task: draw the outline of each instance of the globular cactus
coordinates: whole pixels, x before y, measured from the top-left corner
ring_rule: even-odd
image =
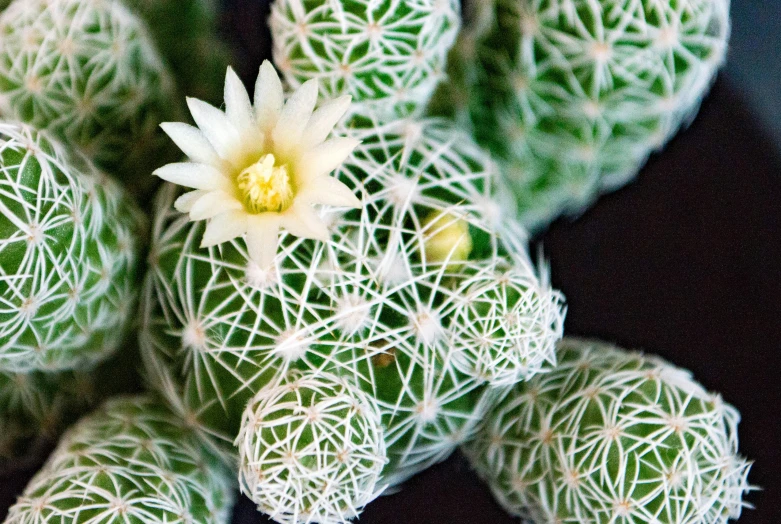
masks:
[[[473,464],[504,508],[513,514],[529,517],[535,522],[571,524],[614,522],[618,523],[719,524],[740,516],[749,464],[737,454],[739,413],[717,395],[706,392],[688,373],[656,357],[625,351],[604,343],[566,338],[557,350],[558,367],[515,386],[493,410],[475,439],[465,447]]]
[[[81,155],[67,149],[58,142],[24,124],[0,122],[0,369],[9,372],[73,369],[102,359],[115,350],[123,339],[136,301],[138,257],[142,221],[136,207],[118,184],[109,180]]]
[[[253,255],[253,235],[267,227],[259,220],[276,220],[277,209],[260,213],[246,203],[276,201],[289,175],[295,181],[308,164],[299,160],[266,168],[265,163],[278,146],[281,133],[270,131],[276,142],[246,158],[227,156],[243,149],[214,139],[222,136],[242,136],[245,113],[267,119],[266,101],[278,99],[265,93],[250,112],[235,112],[238,93],[231,94],[225,112],[193,106],[201,130],[168,127],[193,162],[159,170],[160,177],[199,188],[182,196],[170,185],[161,191],[156,206],[150,271],[144,294],[142,348],[150,380],[186,419],[196,421],[202,430],[231,444],[239,433],[242,413],[256,393],[292,369],[334,374],[351,381],[378,403],[388,459],[380,482],[394,485],[449,455],[474,429],[495,395],[487,386],[492,377],[462,361],[457,368],[453,340],[455,312],[461,308],[461,290],[479,278],[483,289],[501,298],[507,271],[515,272],[514,286],[525,298],[509,293],[508,322],[529,329],[504,331],[503,351],[519,353],[510,360],[521,364],[520,377],[540,362],[550,359],[562,326],[561,297],[537,277],[524,249],[523,238],[494,196],[495,172],[488,156],[467,137],[443,120],[402,120],[386,123],[365,112],[363,118],[372,125],[338,130],[347,137],[329,143],[359,145],[348,157],[343,148],[318,148],[333,169],[335,156],[344,160],[317,196],[331,205],[311,212],[306,227],[324,227],[325,235],[315,240],[293,236],[308,230],[287,219],[277,241],[277,226],[261,247],[271,254]],[[257,181],[258,194],[238,206],[230,202],[229,183],[244,191],[242,172],[265,178],[268,189]],[[304,123],[321,122],[323,117],[310,117],[314,99],[301,121],[291,119],[286,105],[279,122],[307,136]],[[316,125],[321,142],[339,117],[328,104],[329,126]],[[353,200],[342,196],[346,188],[361,198],[361,209],[350,210]],[[486,339],[496,335],[495,325],[486,321]],[[258,163],[242,171],[235,158]],[[308,84],[287,101],[300,103]],[[214,212],[217,202],[228,218]],[[173,202],[192,219],[172,209]],[[295,202],[298,185],[289,188]],[[223,135],[214,132],[218,125],[227,132]],[[227,239],[211,246],[213,237]],[[198,217],[211,219],[206,228]]]
[[[729,0],[636,1],[574,2],[570,0],[492,0],[473,3],[470,28],[463,33],[450,60],[452,82],[441,90],[436,110],[462,116],[469,111],[474,135],[495,154],[518,199],[520,218],[530,227],[543,226],[562,212],[579,212],[600,192],[622,186],[635,174],[651,152],[661,147],[680,126],[691,120],[725,56],[729,31]]]
[[[102,408],[81,420],[68,431],[41,471],[33,478],[7,516],[6,524],[31,524],[51,522],[85,523],[90,522],[115,523],[133,522],[156,523],[189,523],[216,524],[229,522],[234,486],[223,467],[203,446],[188,427],[152,397],[123,397],[107,402]]]
[[[447,54],[454,41],[460,25],[458,0],[387,0],[377,1],[355,0],[276,0],[273,5],[270,23],[274,45],[274,59],[288,84],[294,88],[313,78],[319,80],[328,98],[351,94],[355,111],[370,107],[382,120],[389,121],[423,111],[438,82],[443,78]]]
[[[343,522],[358,515],[362,507],[381,492],[380,475],[387,460],[378,407],[372,398],[344,379],[328,373],[313,374],[292,372],[277,383],[273,383],[262,389],[248,405],[243,417],[242,428],[237,440],[240,457],[240,477],[242,489],[266,513],[275,521],[284,523],[307,522],[328,523]]]
[[[215,103],[221,101],[224,72],[230,61],[230,53],[228,47],[218,36],[218,0],[125,0],[127,5],[138,14],[147,24],[161,54],[175,77],[180,91],[187,95]]]
[[[173,152],[158,124],[178,114],[174,82],[153,44],[145,25],[118,0],[21,0],[14,3],[0,15],[0,114],[18,119],[49,131],[72,147],[80,147],[87,156],[112,175],[116,175],[137,194],[148,190],[151,179],[147,175],[155,167],[173,159]]]

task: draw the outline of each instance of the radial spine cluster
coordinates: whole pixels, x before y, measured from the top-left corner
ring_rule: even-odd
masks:
[[[115,350],[124,338],[136,301],[138,258],[140,247],[139,235],[142,221],[135,206],[119,185],[109,180],[81,155],[67,150],[58,142],[24,124],[0,123],[0,370],[12,372],[73,369],[102,359]]]
[[[492,411],[477,436],[466,448],[474,467],[489,484],[498,501],[512,514],[527,517],[536,522],[571,524],[610,522],[622,523],[719,524],[739,517],[743,508],[742,495],[750,489],[746,480],[749,464],[737,454],[738,412],[717,395],[706,392],[688,373],[656,357],[625,351],[608,344],[567,338],[558,346],[558,366],[549,373],[540,374],[515,386]]]
[[[8,515],[6,524],[39,524],[55,522],[99,522],[108,524],[134,522],[161,524],[228,524],[235,486],[221,464],[207,452],[194,434],[165,407],[152,397],[120,397],[111,401],[70,428],[43,468],[31,481]]]
[[[21,0],[12,4],[0,16],[0,114],[27,122],[39,129],[45,129],[74,147],[80,147],[87,156],[112,175],[116,174],[133,192],[142,193],[148,190],[154,179],[148,176],[154,166],[172,159],[173,148],[159,128],[159,123],[178,115],[179,102],[171,75],[154,47],[145,25],[118,0]]]
[[[312,78],[319,80],[328,98],[349,94],[355,103],[353,109],[360,111],[369,106],[385,121],[422,112],[437,84],[444,76],[447,54],[455,39],[460,25],[459,0],[275,0],[270,21],[274,45],[274,59],[289,84],[294,87]]]
[[[503,173],[515,190],[523,223],[532,227],[545,225],[563,211],[580,212],[601,191],[614,189],[632,178],[651,152],[661,147],[678,128],[692,119],[726,54],[729,31],[729,0],[624,1],[520,0],[490,0],[473,5],[470,28],[463,32],[451,58],[451,84],[439,92],[446,99],[435,102],[439,111],[460,114],[469,111],[475,136],[495,154],[500,161]]]
[[[376,497],[381,490],[379,482],[383,466],[387,461],[378,408],[373,399],[342,378],[328,373],[308,374],[293,372],[279,381],[263,388],[249,404],[243,416],[242,428],[237,439],[240,458],[240,479],[243,492],[258,504],[259,509],[279,523],[313,522],[323,524],[343,522],[358,515],[362,507]]]

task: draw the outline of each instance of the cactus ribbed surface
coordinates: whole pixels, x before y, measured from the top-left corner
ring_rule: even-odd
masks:
[[[123,338],[136,301],[138,254],[140,247],[139,233],[142,221],[135,206],[119,185],[109,180],[81,155],[67,150],[58,142],[24,124],[0,122],[0,369],[10,372],[73,369],[104,358],[118,347]]]
[[[9,513],[6,524],[29,524],[58,522],[81,523],[188,523],[217,524],[229,522],[234,487],[220,463],[207,453],[191,431],[166,408],[149,397],[129,398],[113,399],[69,429],[43,469],[33,478]]]
[[[539,523],[586,524],[612,522],[630,524],[719,524],[740,516],[743,494],[750,489],[745,479],[750,465],[737,454],[738,412],[715,394],[709,394],[685,372],[656,357],[625,351],[604,343],[565,338],[558,348],[558,367],[518,384],[492,411],[475,440],[465,447],[476,470],[489,484],[498,501],[512,514],[526,516]]]
[[[118,0],[21,0],[14,3],[0,15],[0,112],[51,132],[72,147],[80,147],[87,156],[112,175],[116,174],[133,191],[143,193],[154,180],[149,175],[154,167],[172,159],[173,150],[159,127],[160,122],[176,117],[178,104],[172,77],[153,45],[145,25]]]
[[[439,93],[451,99],[436,101],[437,109],[469,106],[475,136],[499,158],[504,175],[516,191],[521,219],[531,227],[544,225],[563,211],[578,212],[601,191],[613,189],[629,181],[652,151],[660,148],[679,127],[691,120],[726,54],[729,31],[729,0],[613,0],[596,2],[564,0],[493,0],[475,3],[470,30],[464,32],[450,60],[453,84]]]
[[[523,234],[513,229],[500,231],[500,223],[511,224],[494,198],[494,167],[479,148],[445,121],[400,121],[343,132],[363,141],[335,175],[364,199],[364,210],[325,209],[320,214],[332,223],[329,242],[307,241],[282,232],[274,269],[264,270],[249,260],[244,240],[239,238],[208,249],[198,248],[204,226],[171,209],[177,191],[165,186],[156,205],[150,275],[145,289],[142,342],[148,375],[185,417],[197,420],[205,430],[231,443],[237,435],[243,410],[252,396],[286,369],[299,367],[346,376],[378,401],[390,460],[383,473],[383,483],[395,484],[449,455],[475,428],[493,394],[485,389],[487,377],[478,369],[469,375],[453,364],[458,352],[451,351],[453,312],[463,307],[460,289],[481,277],[485,288],[495,285],[501,297],[505,271],[513,269],[526,297],[508,306],[530,332],[507,331],[504,348],[519,354],[512,359],[530,366],[549,359],[562,328],[561,296],[536,277],[523,246]],[[431,213],[450,215],[466,222],[473,246],[467,258],[456,263],[438,256],[428,260],[425,246],[441,225],[423,226]],[[496,328],[486,321],[486,338],[494,336]]]
[[[370,107],[386,121],[421,112],[444,74],[447,54],[454,41],[460,25],[458,0],[385,0],[377,1],[355,0],[275,0],[270,21],[274,44],[274,59],[287,81],[293,88],[312,78],[319,79],[328,99],[347,94],[353,96],[354,108]]]
[[[249,404],[243,416],[242,430],[236,441],[240,456],[240,476],[242,491],[258,504],[259,509],[279,523],[314,522],[325,524],[343,522],[358,515],[362,507],[376,497],[382,489],[378,481],[386,460],[385,445],[378,408],[372,399],[344,379],[328,373],[311,374],[292,372],[278,383],[273,383],[261,390]]]

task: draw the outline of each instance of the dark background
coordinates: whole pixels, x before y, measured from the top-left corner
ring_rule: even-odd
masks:
[[[740,524],[781,524],[781,59],[781,0],[733,0],[733,37],[728,65],[692,126],[672,141],[663,153],[653,157],[632,185],[604,197],[580,218],[559,220],[538,239],[551,263],[553,284],[567,295],[568,311],[566,326],[568,334],[597,337],[628,347],[646,349],[690,370],[708,389],[719,392],[741,412],[740,452],[755,461],[749,481],[763,488],[746,497],[757,509],[744,511]],[[408,482],[399,494],[382,497],[369,505],[359,519],[362,524],[433,523],[518,523],[503,512],[458,454]],[[268,56],[268,34],[264,27],[268,3],[263,0],[225,0],[224,27],[240,57],[236,67],[245,80],[253,81],[260,61]],[[32,471],[0,480],[0,518],[31,475]],[[235,524],[267,522],[246,498],[237,506]]]

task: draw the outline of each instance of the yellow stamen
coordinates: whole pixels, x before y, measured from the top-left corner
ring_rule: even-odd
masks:
[[[276,166],[274,154],[266,154],[255,163],[240,173],[236,180],[237,186],[241,194],[244,204],[250,213],[280,212],[285,210],[292,204],[294,193],[288,174],[286,165]]]

